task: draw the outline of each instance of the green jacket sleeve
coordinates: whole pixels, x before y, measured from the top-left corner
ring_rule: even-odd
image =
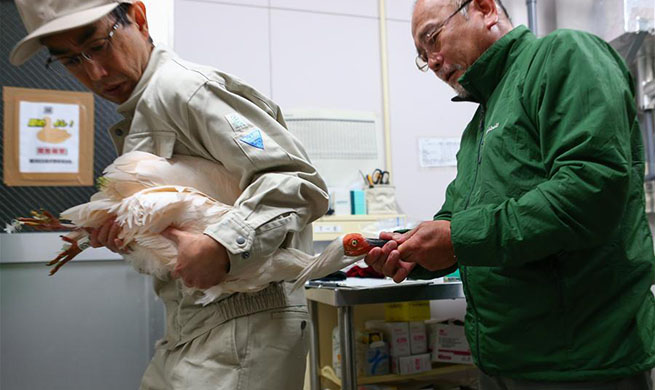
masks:
[[[431,271],[417,264],[408,277],[412,279],[425,279],[423,280],[438,278],[454,272],[458,269],[458,265],[456,262],[454,265],[448,268],[439,270]],[[452,202],[456,179],[454,180],[447,187],[445,200],[440,210],[434,215],[433,220],[451,220],[452,212]]]
[[[536,128],[542,162],[547,173],[547,179],[518,198],[509,198],[499,204],[474,206],[453,215],[451,228],[455,252],[460,264],[474,266],[511,266],[542,259],[555,253],[592,247],[611,239],[611,234],[620,221],[629,187],[631,158],[630,129],[635,119],[634,100],[629,74],[616,54],[601,40],[586,35],[569,33],[554,36],[542,63],[533,65],[527,76],[522,98],[527,115]]]
[[[452,217],[453,203],[453,193],[455,188],[456,178],[448,186],[446,191],[445,200],[440,210],[434,215],[433,220],[446,220],[450,221]]]

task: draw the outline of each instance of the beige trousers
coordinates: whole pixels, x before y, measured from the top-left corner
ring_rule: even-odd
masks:
[[[235,318],[224,323],[174,349],[168,349],[161,346],[156,349],[154,356],[143,377],[140,390],[301,390],[303,386],[308,345],[309,319],[305,306],[273,309]]]

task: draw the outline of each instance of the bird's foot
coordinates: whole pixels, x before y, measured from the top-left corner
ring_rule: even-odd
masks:
[[[28,226],[41,231],[73,230],[77,227],[72,224],[62,223],[62,221],[46,210],[41,209],[40,211],[31,210],[32,217],[20,217],[16,220],[22,225]]]
[[[71,238],[66,236],[61,236],[62,240],[67,243],[65,249],[54,259],[46,264],[48,266],[55,266],[50,270],[50,275],[54,275],[60,268],[75,257],[85,249],[89,247],[89,242],[87,236],[82,237],[78,243],[78,239]]]

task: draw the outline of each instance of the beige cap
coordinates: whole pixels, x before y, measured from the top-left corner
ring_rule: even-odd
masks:
[[[28,32],[27,36],[17,43],[10,54],[9,60],[14,65],[20,65],[39,50],[42,46],[39,39],[44,36],[82,26],[95,22],[109,13],[121,3],[133,3],[134,0],[16,0],[16,5],[26,28]]]

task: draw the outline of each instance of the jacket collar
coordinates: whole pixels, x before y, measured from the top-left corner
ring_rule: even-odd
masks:
[[[464,98],[456,97],[451,100],[455,101],[474,101],[480,103],[486,103],[503,77],[508,68],[513,64],[518,56],[526,46],[536,39],[535,35],[525,26],[521,25],[512,30],[502,37],[487,49],[469,68],[458,80],[465,90],[471,94],[471,98]]]
[[[147,65],[140,79],[129,98],[124,103],[120,104],[117,108],[118,113],[129,119],[133,118],[136,107],[143,93],[150,82],[153,76],[162,63],[169,59],[173,54],[165,49],[157,47],[155,47],[151,53],[151,55]]]

